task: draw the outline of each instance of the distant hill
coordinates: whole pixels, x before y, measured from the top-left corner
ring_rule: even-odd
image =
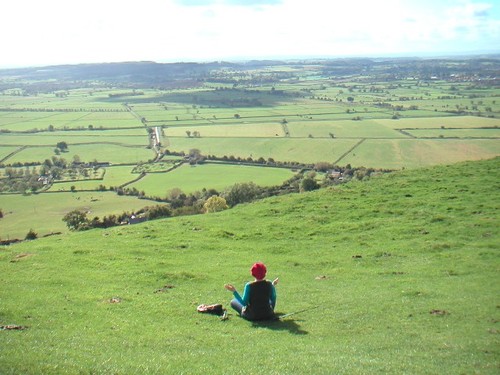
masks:
[[[203,63],[158,63],[147,61],[135,62],[103,63],[91,64],[65,65],[0,70],[0,77],[15,76],[20,79],[46,80],[53,79],[61,81],[86,81],[97,80],[106,82],[137,83],[147,84],[152,83],[158,84],[174,80],[195,79],[212,70],[224,68],[233,66],[232,64],[223,62]]]
[[[340,76],[364,73],[374,74],[423,73],[430,75],[479,72],[486,77],[496,77],[497,73],[500,68],[500,60],[497,54],[488,56],[478,56],[447,58],[355,58],[288,60],[255,60],[236,62],[192,62],[160,63],[148,61],[100,63],[4,69],[0,69],[0,78],[15,77],[17,81],[22,80],[31,80],[40,81],[55,80],[59,82],[92,81],[138,85],[170,86],[174,83],[187,82],[193,83],[207,78],[212,71],[229,68],[242,71],[253,69],[260,69],[268,66],[291,65],[289,66],[317,65],[322,67],[322,74],[332,76]]]

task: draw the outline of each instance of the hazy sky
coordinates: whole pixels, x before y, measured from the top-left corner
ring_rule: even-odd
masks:
[[[169,61],[204,61],[267,58],[409,55],[440,55],[475,52],[500,52],[500,0],[247,0],[2,0],[0,30],[0,67],[25,66],[37,66],[53,64],[149,60],[160,62]]]

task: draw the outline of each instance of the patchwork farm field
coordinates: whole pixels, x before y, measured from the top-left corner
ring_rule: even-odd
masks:
[[[144,146],[137,146],[122,144],[111,144],[100,140],[96,142],[94,138],[88,137],[92,142],[74,145],[66,152],[59,156],[71,161],[77,155],[81,160],[88,161],[98,160],[103,162],[107,162],[115,164],[126,163],[134,163],[145,162],[154,158],[155,154]],[[33,147],[28,147],[24,148],[9,158],[10,163],[41,162],[54,156],[54,147],[46,147],[33,145]]]
[[[384,169],[418,168],[439,164],[492,158],[500,154],[500,89],[493,76],[495,63],[478,62],[477,69],[482,78],[469,74],[467,63],[456,61],[418,62],[443,72],[439,77],[431,76],[410,64],[397,75],[391,75],[405,62],[361,62],[352,60],[344,67],[350,74],[340,73],[327,61],[246,66],[217,69],[201,74],[195,81],[191,76],[169,82],[138,83],[114,78],[110,81],[96,79],[68,81],[55,77],[45,81],[19,74],[14,77],[0,75],[0,193],[20,192],[16,199],[41,199],[46,193],[77,194],[90,190],[129,189],[144,192],[147,196],[163,197],[174,187],[189,195],[205,189],[224,190],[237,183],[252,181],[261,186],[277,186],[299,173],[301,178],[319,162],[341,167]],[[179,168],[160,166],[175,157],[184,165]],[[101,179],[88,172],[93,168],[103,170]],[[202,164],[206,158],[230,165]],[[373,72],[367,75],[364,64],[373,64]],[[32,187],[38,176],[46,185]],[[233,165],[242,161],[254,166]],[[276,163],[285,168],[268,168]],[[13,236],[5,230],[0,236]],[[358,63],[360,71],[352,73]],[[43,228],[32,228],[44,234]],[[30,185],[20,181],[30,179]]]
[[[186,193],[192,193],[196,191],[200,191],[204,188],[208,189],[210,188],[221,191],[237,183],[252,182],[260,186],[268,186],[279,185],[284,181],[292,177],[295,173],[288,169],[282,168],[269,168],[235,165],[204,164],[196,166],[185,165],[169,173],[153,173],[149,174],[144,178],[130,185],[141,191],[145,191],[147,195],[164,197],[167,196],[169,191],[175,188],[179,188]],[[207,185],[207,181],[210,181],[210,185]]]
[[[493,139],[479,140],[441,139],[421,139],[411,140],[407,139],[389,140],[383,140],[369,139],[359,144],[354,152],[348,154],[343,160],[346,163],[350,163],[355,166],[361,163],[368,167],[378,168],[399,169],[402,164],[407,168],[417,168],[432,165],[455,163],[461,161],[465,158],[469,160],[480,160],[486,158],[491,158],[498,155],[498,140]]]
[[[250,157],[254,159],[260,157],[266,159],[272,158],[276,160],[295,162],[300,161],[306,163],[315,163],[319,161],[335,161],[339,159],[359,142],[359,139],[338,139],[334,140],[325,138],[232,138],[225,137],[219,138],[200,138],[196,139],[176,138],[169,138],[169,147],[181,149],[192,147],[202,150],[208,155],[234,156],[244,158]]]

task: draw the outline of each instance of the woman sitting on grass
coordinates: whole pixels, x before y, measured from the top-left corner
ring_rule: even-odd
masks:
[[[258,262],[253,265],[251,269],[251,273],[255,280],[246,284],[244,288],[243,297],[240,296],[235,287],[231,284],[226,284],[225,288],[233,293],[234,298],[231,302],[231,307],[238,312],[240,316],[248,320],[266,320],[275,318],[274,309],[276,302],[276,291],[275,286],[278,282],[278,277],[272,282],[265,280],[267,269],[263,263]]]

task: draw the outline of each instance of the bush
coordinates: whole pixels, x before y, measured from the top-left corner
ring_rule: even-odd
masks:
[[[207,200],[203,206],[204,213],[208,213],[217,212],[225,210],[229,208],[225,199],[222,197],[214,195]]]
[[[247,183],[238,183],[234,185],[227,191],[223,195],[228,205],[232,207],[240,203],[250,202],[256,198],[260,191],[259,187],[253,182]]]
[[[145,212],[146,211],[148,219],[153,219],[172,216],[172,210],[166,205],[155,205],[157,206],[147,207],[146,208]]]
[[[66,223],[67,227],[71,230],[79,230],[83,229],[87,226],[88,222],[88,220],[85,211],[74,210],[69,212],[64,216],[62,220]]]
[[[319,185],[314,178],[306,177],[301,182],[300,187],[300,191],[302,192],[306,191],[310,191],[314,190],[319,189],[320,186]]]
[[[331,163],[327,162],[319,162],[314,165],[314,169],[317,171],[323,172],[327,172],[329,169],[333,169],[334,167],[335,166]]]
[[[33,240],[37,239],[38,235],[33,229],[30,229],[28,233],[26,235],[25,240]]]

